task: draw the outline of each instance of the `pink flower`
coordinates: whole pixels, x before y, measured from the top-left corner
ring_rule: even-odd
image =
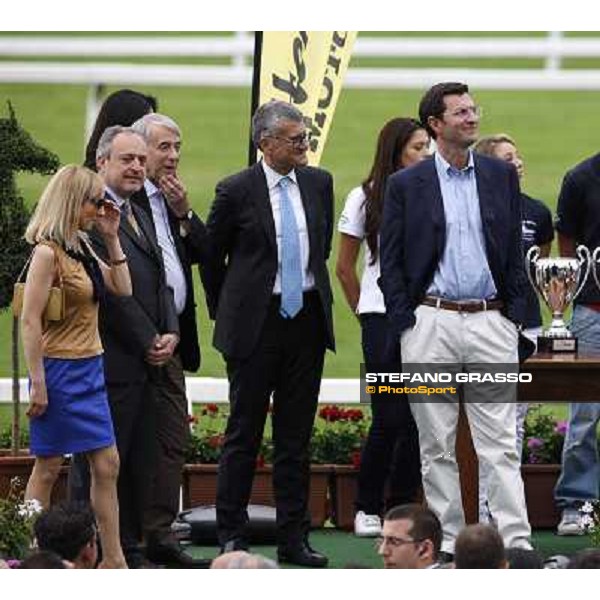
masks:
[[[558,421],[554,428],[554,432],[560,435],[565,436],[567,432],[568,426],[568,421],[564,420],[562,421]]]
[[[528,438],[527,445],[530,450],[535,450],[541,448],[544,444],[544,440],[537,438],[533,437],[529,439]]]

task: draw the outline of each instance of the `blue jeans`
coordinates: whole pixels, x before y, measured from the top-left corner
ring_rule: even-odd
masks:
[[[570,403],[569,408],[569,421],[562,459],[562,472],[555,489],[555,498],[557,506],[561,509],[576,509],[585,501],[597,499],[599,495],[600,479],[600,461],[598,455],[597,426],[600,419],[600,402]],[[579,338],[578,344],[580,352],[600,352],[600,313],[584,306],[579,305],[574,308],[571,331]]]

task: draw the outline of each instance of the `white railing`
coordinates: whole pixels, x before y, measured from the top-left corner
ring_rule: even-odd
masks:
[[[186,377],[186,389],[188,398],[191,403],[205,403],[209,402],[224,403],[228,401],[228,383],[226,379],[222,378],[196,377]],[[351,404],[360,402],[360,379],[330,379],[326,378],[322,380],[319,403],[336,403]],[[12,393],[12,380],[7,378],[0,378],[0,403],[11,403]],[[23,403],[28,402],[28,380],[23,377],[20,381],[20,396]]]
[[[36,62],[24,60],[0,62],[0,83],[21,83],[85,84],[89,86],[86,123],[88,131],[94,121],[104,85],[150,85],[250,87],[252,78],[251,59],[254,48],[252,32],[235,32],[232,36],[136,37],[83,37],[0,36],[0,57],[89,57],[93,62]],[[545,90],[600,90],[600,69],[561,69],[564,58],[600,58],[600,38],[565,38],[561,32],[548,32],[548,36],[536,38],[516,37],[503,38],[357,37],[353,56],[375,58],[510,58],[543,59],[544,67],[539,69],[425,68],[350,68],[344,85],[349,88],[390,89],[423,88],[442,80],[464,80],[477,89]],[[100,59],[113,57],[134,58],[153,56],[207,58],[224,57],[229,63],[221,65],[184,65],[95,62]]]

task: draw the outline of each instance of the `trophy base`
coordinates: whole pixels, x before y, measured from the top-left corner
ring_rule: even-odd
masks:
[[[578,347],[577,338],[573,337],[565,338],[555,338],[540,336],[537,337],[537,353],[566,353],[577,354]]]

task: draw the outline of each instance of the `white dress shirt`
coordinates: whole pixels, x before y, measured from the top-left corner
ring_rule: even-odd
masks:
[[[186,301],[187,289],[184,271],[179,258],[169,223],[166,201],[160,189],[155,186],[150,180],[146,179],[144,185],[151,209],[158,243],[161,249],[165,268],[167,285],[172,288],[174,295],[175,308],[178,315],[182,313],[185,307]]]
[[[286,176],[278,173],[262,161],[263,169],[265,173],[275,227],[278,258],[278,268],[273,290],[273,294],[281,294],[281,216],[280,201],[281,189],[278,184],[283,177],[288,177],[292,183],[288,186],[287,191],[292,204],[299,235],[300,250],[302,267],[303,291],[307,291],[313,289],[315,285],[314,277],[309,268],[309,258],[310,250],[306,218],[295,171],[290,171]]]

